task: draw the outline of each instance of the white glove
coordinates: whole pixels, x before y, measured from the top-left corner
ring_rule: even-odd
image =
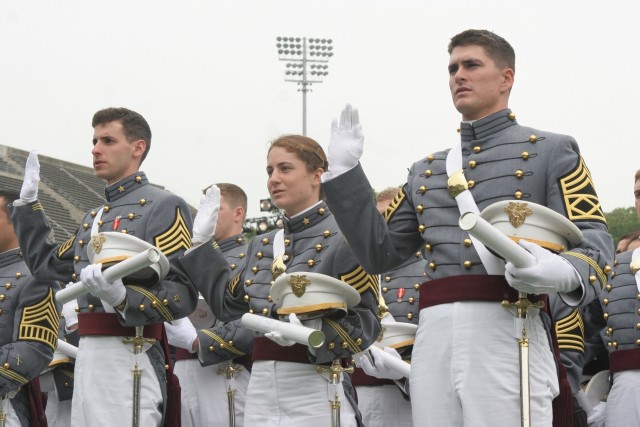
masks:
[[[534,243],[521,239],[519,244],[533,255],[537,260],[537,264],[531,267],[518,268],[508,261],[505,266],[505,276],[510,286],[520,291],[532,294],[563,293],[571,292],[580,286],[581,280],[575,268],[566,260],[560,256],[549,251]]]
[[[285,346],[286,347],[294,345],[297,342],[284,338],[281,333],[276,331],[272,331],[263,335],[276,343],[281,346]],[[300,326],[304,326],[295,313],[291,313],[289,316],[289,323]]]
[[[381,379],[399,380],[402,378],[385,366],[383,357],[381,357],[375,349],[370,350],[372,351],[366,350],[353,356],[356,363],[356,366],[362,368],[367,375]],[[401,360],[402,359],[399,353],[394,349],[390,347],[385,347],[383,351]],[[368,353],[373,359],[373,364],[371,361],[366,353]]]
[[[587,423],[589,427],[604,427],[605,425],[606,406],[606,402],[600,402],[593,407],[593,413],[587,418]]]
[[[169,322],[164,322],[166,332],[168,341],[170,345],[188,350],[190,353],[194,353],[193,344],[198,336],[195,328],[188,317],[176,319]]]
[[[65,319],[65,326],[66,332],[72,331],[74,326],[78,324],[78,314],[76,311],[76,307],[79,305],[76,299],[73,300],[69,301],[63,305],[62,310],[62,314]]]
[[[91,294],[105,302],[111,306],[115,307],[123,302],[126,297],[126,289],[121,279],[116,280],[112,283],[108,282],[104,277],[101,270],[102,264],[92,264],[85,267],[80,274],[80,280]]]
[[[330,178],[334,178],[348,171],[357,165],[363,153],[364,136],[362,132],[362,127],[359,122],[358,110],[347,104],[343,111],[342,111],[339,124],[334,119],[331,126],[331,136],[328,151],[329,172]]]
[[[20,200],[26,203],[30,203],[37,200],[38,192],[38,184],[40,180],[40,166],[36,150],[31,150],[25,164],[25,171],[24,180],[20,192]]]
[[[212,185],[201,198],[196,216],[193,225],[193,235],[192,242],[193,246],[197,246],[210,240],[214,234],[216,229],[218,214],[220,207],[220,190],[216,185]]]

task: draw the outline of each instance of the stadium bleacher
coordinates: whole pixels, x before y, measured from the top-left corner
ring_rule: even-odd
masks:
[[[86,212],[99,207],[103,204],[105,183],[94,175],[92,168],[45,156],[39,155],[41,182],[39,188],[39,199],[43,206],[54,233],[52,238],[58,243],[62,243],[74,235]],[[0,145],[0,188],[20,191],[24,175],[24,167],[29,152],[8,146]],[[191,207],[192,213],[196,212]],[[163,188],[156,184],[152,185]]]

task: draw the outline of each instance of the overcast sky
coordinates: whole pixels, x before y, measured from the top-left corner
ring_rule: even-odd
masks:
[[[153,131],[152,149],[142,168],[153,182],[161,184],[196,206],[200,189],[212,182],[233,182],[243,187],[249,196],[249,216],[259,215],[259,199],[268,197],[265,172],[267,145],[281,134],[302,133],[302,97],[294,83],[284,82],[285,64],[277,59],[276,36],[332,38],[334,47],[327,78],[308,95],[308,135],[327,148],[331,121],[348,101],[359,109],[365,135],[364,167],[375,190],[404,183],[408,167],[419,158],[456,143],[459,117],[449,98],[446,47],[451,36],[468,28],[487,28],[506,38],[516,49],[516,80],[510,104],[521,124],[574,136],[580,145],[605,211],[633,205],[633,174],[640,166],[635,132],[640,98],[637,12],[630,1],[613,2],[540,0],[532,1],[325,0],[321,1],[287,0],[206,1],[182,0],[113,0],[105,3],[91,0],[1,0],[0,5],[0,143],[91,166],[92,113],[104,107],[125,106],[145,115]]]

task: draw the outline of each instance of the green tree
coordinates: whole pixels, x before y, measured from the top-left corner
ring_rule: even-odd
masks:
[[[612,236],[614,241],[614,245],[617,245],[621,237],[627,233],[640,229],[640,222],[635,207],[629,207],[627,208],[617,208],[612,211],[604,214],[607,220],[609,231]]]

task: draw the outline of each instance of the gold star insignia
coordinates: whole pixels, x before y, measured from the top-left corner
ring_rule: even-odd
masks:
[[[305,225],[309,225],[310,221],[308,218],[304,218],[303,220],[303,224]]]
[[[124,185],[123,187],[122,185],[118,187],[118,191],[120,192],[124,192],[125,190]]]

